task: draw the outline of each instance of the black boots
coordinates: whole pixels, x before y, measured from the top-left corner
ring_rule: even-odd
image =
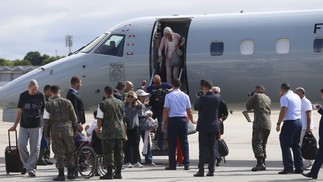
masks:
[[[122,166],[117,166],[115,172],[113,176],[114,179],[122,179],[122,178],[121,172]]]
[[[64,170],[65,169],[58,169],[59,173],[57,177],[53,178],[53,181],[65,181]]]
[[[75,168],[73,167],[68,167],[68,174],[67,178],[70,179],[75,179],[76,178],[75,175]]]
[[[112,168],[113,167],[107,167],[107,172],[104,176],[100,176],[99,179],[113,179]]]
[[[265,162],[264,158],[257,158],[257,165],[250,170],[253,171],[259,171],[266,170],[266,167],[264,162]]]

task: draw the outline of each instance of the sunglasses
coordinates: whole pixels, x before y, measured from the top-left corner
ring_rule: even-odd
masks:
[[[131,95],[127,95],[128,98],[133,98],[135,97]]]

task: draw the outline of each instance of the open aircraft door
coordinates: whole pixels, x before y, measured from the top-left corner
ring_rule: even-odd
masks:
[[[181,81],[182,85],[181,90],[186,93],[188,94],[189,92],[187,76],[186,71],[186,44],[189,38],[190,37],[187,37],[191,20],[191,18],[173,18],[169,19],[165,18],[166,19],[158,19],[155,23],[152,32],[151,40],[150,57],[150,71],[151,77],[149,85],[150,83],[151,85],[152,76],[156,74],[160,75],[162,79],[162,82],[166,82],[166,68],[165,59],[160,65],[158,62],[158,50],[160,43],[161,40],[163,36],[163,31],[165,27],[170,27],[173,31],[174,32],[179,34],[186,39],[185,43],[183,47],[183,54],[181,57],[181,65],[179,71],[179,75],[178,77]]]

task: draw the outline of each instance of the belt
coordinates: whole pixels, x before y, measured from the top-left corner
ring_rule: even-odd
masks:
[[[297,120],[301,120],[299,119],[295,119],[293,120],[285,120],[282,122],[293,122]]]
[[[186,116],[177,116],[173,117],[168,117],[171,119],[182,118],[186,118]]]

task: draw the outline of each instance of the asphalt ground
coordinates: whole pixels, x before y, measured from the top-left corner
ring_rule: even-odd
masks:
[[[154,167],[146,166],[142,168],[127,168],[122,171],[123,179],[117,181],[125,181],[142,182],[149,181],[178,182],[182,181],[189,182],[205,181],[238,182],[277,182],[285,182],[306,181],[311,180],[304,177],[300,174],[294,174],[280,175],[277,173],[283,169],[281,153],[279,142],[279,133],[275,131],[279,110],[274,110],[271,117],[272,121],[272,129],[269,138],[267,148],[267,171],[252,172],[251,169],[256,163],[252,150],[251,143],[252,123],[248,123],[242,114],[240,110],[235,110],[228,118],[225,122],[225,132],[222,138],[225,140],[229,148],[229,154],[226,158],[226,163],[221,163],[221,166],[215,168],[214,177],[192,177],[197,172],[198,156],[198,134],[189,135],[190,163],[190,170],[186,171],[182,167],[178,167],[176,171],[167,171],[163,169],[167,166],[168,160],[168,156],[154,156],[154,162],[158,165]],[[58,174],[55,165],[43,166],[37,166],[37,176],[33,178],[17,173],[6,174],[5,163],[5,154],[4,156],[5,147],[8,146],[8,128],[12,126],[12,123],[0,121],[0,148],[3,152],[0,155],[0,181],[50,181]],[[313,112],[313,120],[315,124],[314,135],[318,138],[318,127],[320,116],[317,112]],[[73,181],[99,181],[99,176],[95,176],[89,179],[79,177]],[[92,113],[86,113],[87,123],[90,124],[92,120]],[[323,171],[321,170],[317,181],[323,181]],[[51,153],[51,159],[54,163],[53,153]],[[0,117],[2,120],[2,110],[0,110]],[[194,114],[196,120],[198,115]]]

